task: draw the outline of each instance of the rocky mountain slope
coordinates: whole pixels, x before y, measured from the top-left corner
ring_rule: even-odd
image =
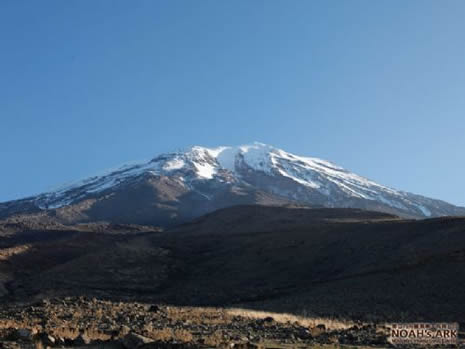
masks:
[[[353,173],[327,161],[316,158],[295,155],[265,144],[256,143],[237,147],[204,148],[196,146],[185,151],[160,155],[146,163],[126,165],[99,176],[92,177],[37,196],[0,204],[0,218],[18,214],[45,211],[60,222],[67,223],[98,221],[108,221],[118,223],[152,224],[168,226],[183,222],[220,208],[241,204],[285,205],[296,204],[315,207],[344,207],[359,208],[384,212],[412,218],[420,218],[450,215],[465,215],[465,209],[437,200],[386,187]]]

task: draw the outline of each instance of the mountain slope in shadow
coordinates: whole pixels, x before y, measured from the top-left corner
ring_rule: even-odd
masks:
[[[404,220],[388,214],[352,209],[313,209],[297,207],[270,207],[253,205],[228,208],[220,210],[164,232],[116,233],[75,230],[67,239],[30,243],[30,249],[9,257],[0,267],[11,275],[7,287],[9,294],[2,299],[10,301],[33,297],[76,295],[84,295],[115,299],[132,299],[179,305],[224,306],[242,307],[260,310],[372,320],[401,320],[464,321],[465,305],[462,294],[465,283],[465,219],[450,217],[421,220]]]

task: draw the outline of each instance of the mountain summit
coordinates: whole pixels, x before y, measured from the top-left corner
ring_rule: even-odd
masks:
[[[269,145],[256,143],[234,147],[225,146],[214,148],[195,146],[184,151],[162,154],[145,163],[126,165],[99,176],[94,176],[37,196],[0,204],[0,217],[18,213],[47,211],[60,220],[70,223],[103,220],[119,223],[131,223],[169,225],[185,221],[217,209],[239,204],[254,204],[283,205],[296,204],[323,207],[350,207],[384,212],[412,218],[419,218],[449,215],[465,215],[465,208],[455,206],[442,201],[386,187],[322,159],[295,155]]]

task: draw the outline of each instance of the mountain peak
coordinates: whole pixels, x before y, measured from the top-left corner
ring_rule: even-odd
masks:
[[[107,200],[118,193],[124,197],[131,195],[136,200],[141,195],[145,197],[150,190],[154,195],[151,205],[171,206],[184,205],[190,200],[194,200],[199,212],[205,213],[217,208],[230,206],[236,203],[254,203],[257,197],[267,198],[265,202],[293,202],[326,207],[349,207],[375,210],[415,218],[446,215],[465,215],[465,209],[436,200],[386,187],[325,160],[313,157],[296,155],[260,142],[254,143],[236,146],[221,146],[213,148],[198,146],[193,146],[183,151],[161,154],[148,162],[128,164],[107,172],[102,175],[91,177],[53,191],[6,205],[17,207],[19,202],[41,209],[53,209],[85,202],[96,201],[103,206],[103,200]],[[136,195],[128,193],[147,181],[151,182],[147,190]],[[186,210],[194,210],[186,206]]]

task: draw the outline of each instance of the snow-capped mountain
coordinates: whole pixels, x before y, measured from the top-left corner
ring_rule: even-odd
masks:
[[[386,187],[342,168],[330,162],[316,158],[295,155],[262,143],[232,147],[207,148],[196,146],[184,151],[160,155],[145,163],[126,165],[101,175],[89,178],[34,197],[0,204],[0,215],[45,210],[53,210],[53,214],[65,221],[74,222],[94,220],[108,220],[117,222],[167,224],[183,221],[220,208],[238,204],[258,203],[279,205],[296,203],[315,206],[363,208],[417,218],[447,215],[465,215],[465,209],[437,200]]]

